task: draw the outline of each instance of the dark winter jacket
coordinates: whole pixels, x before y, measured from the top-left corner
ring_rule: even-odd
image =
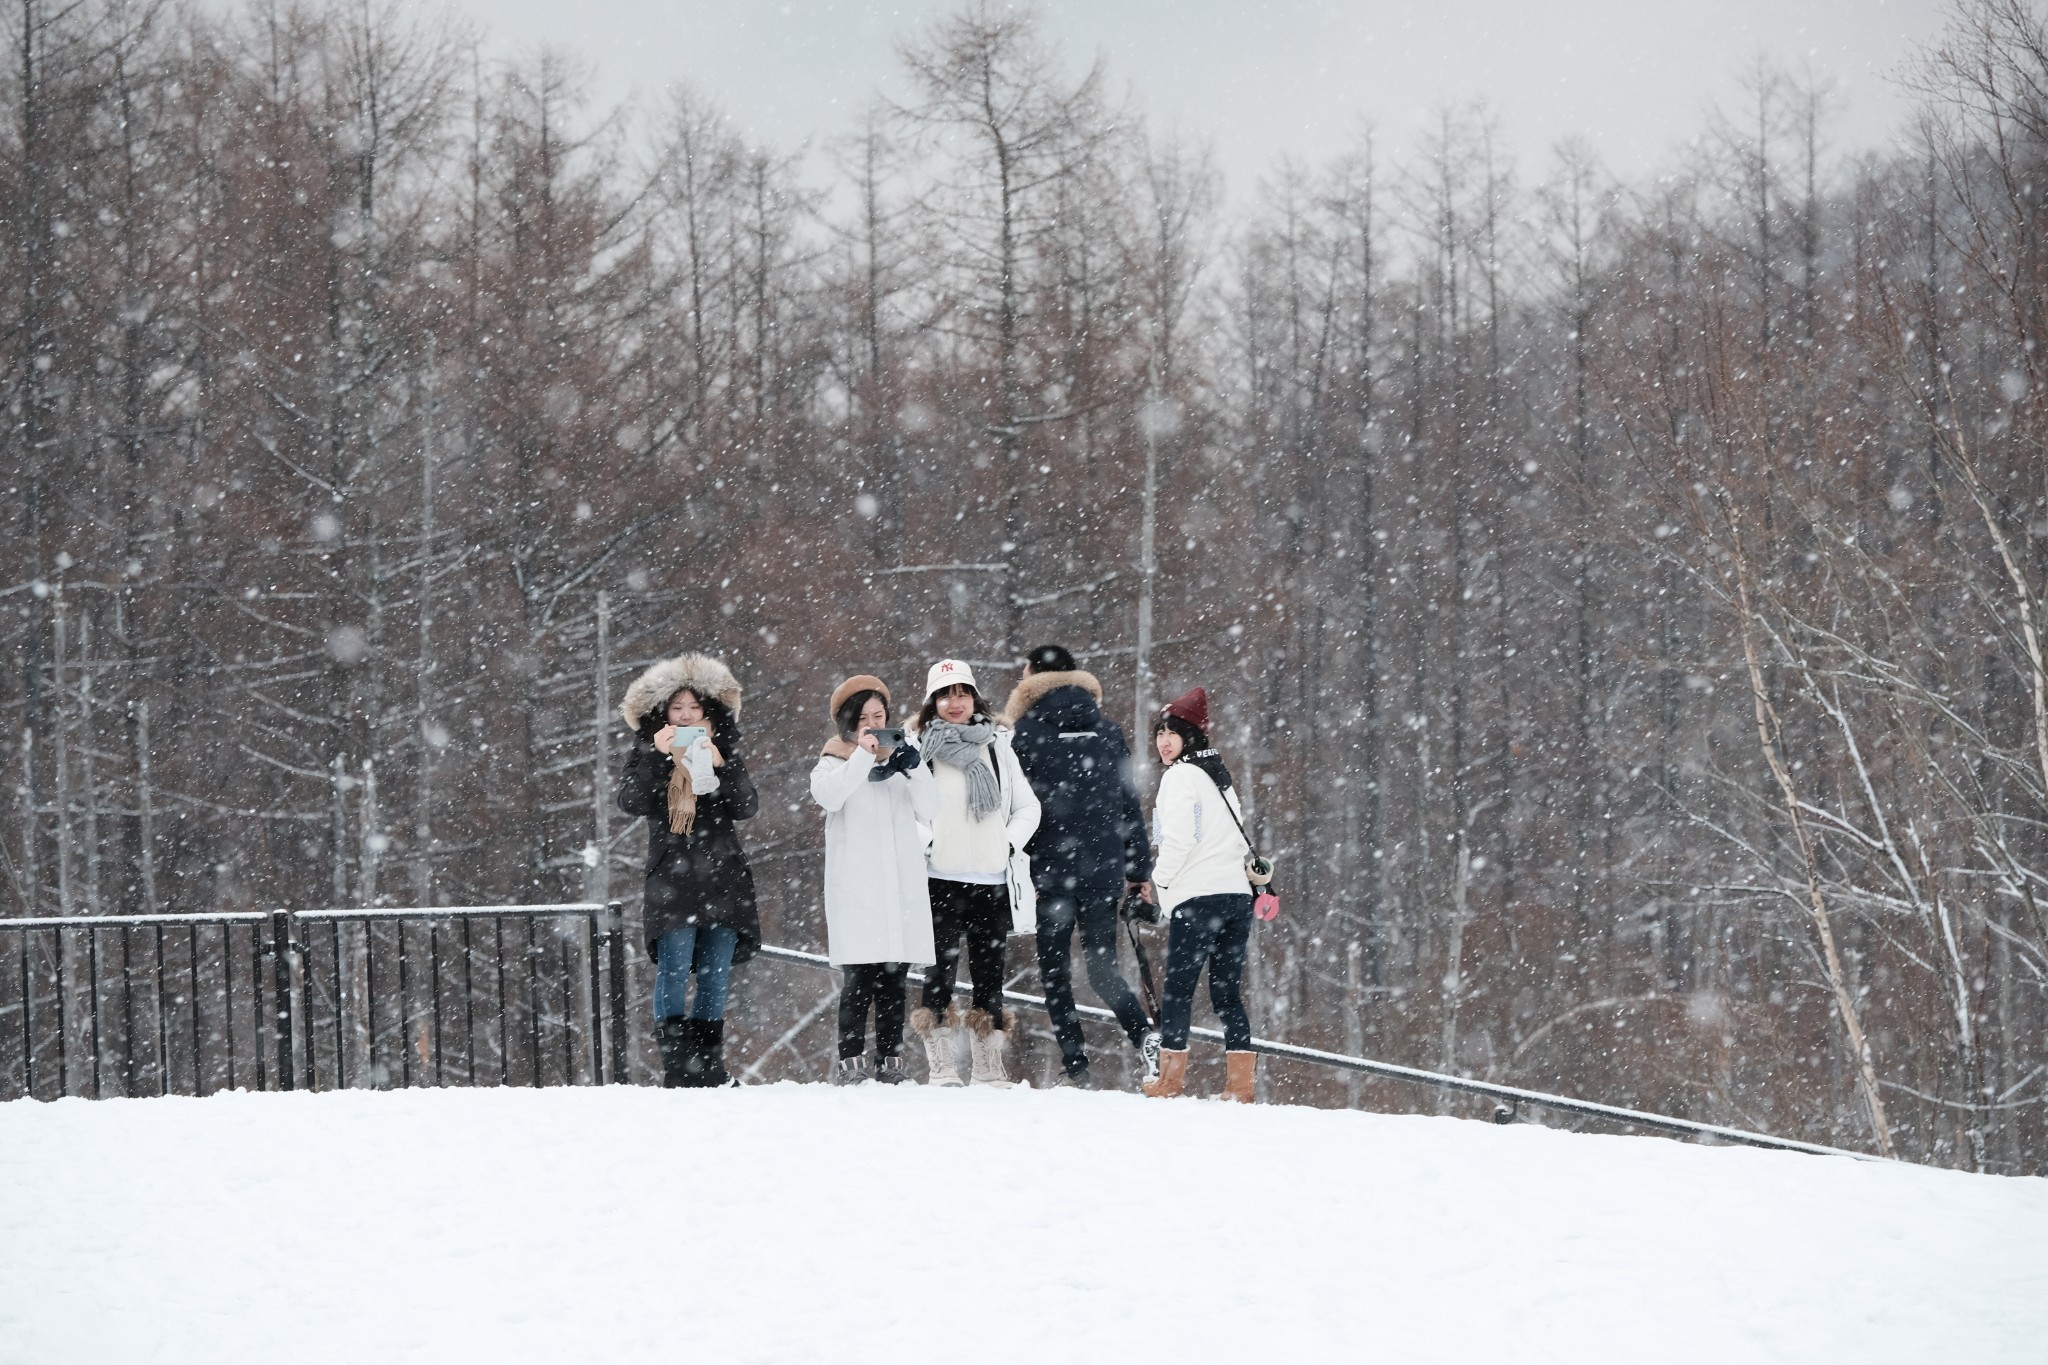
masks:
[[[738,936],[735,965],[752,958],[761,940],[754,881],[735,826],[758,813],[758,795],[739,750],[740,736],[736,721],[739,687],[722,665],[701,656],[684,656],[649,669],[629,690],[624,711],[637,732],[620,779],[617,804],[627,814],[648,819],[649,843],[646,868],[645,931],[650,950],[663,933],[691,924],[731,928]],[[650,732],[660,727],[648,717],[664,714],[668,700],[680,687],[689,687],[705,700],[715,743],[725,757],[716,791],[697,794],[694,824],[688,836],[672,833],[668,817],[668,789],[675,762],[653,746]]]
[[[1019,683],[1006,706],[1006,719],[1013,728],[1013,749],[1041,804],[1041,821],[1028,847],[1035,884],[1042,895],[1113,894],[1127,882],[1149,879],[1152,859],[1140,802],[1131,778],[1131,756],[1122,730],[1100,710],[1101,684],[1086,671],[1033,673]]]

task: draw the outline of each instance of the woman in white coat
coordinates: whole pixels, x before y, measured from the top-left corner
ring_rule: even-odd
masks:
[[[830,961],[845,972],[838,1012],[840,1041],[834,1084],[855,1084],[869,1078],[864,1054],[868,1013],[873,1008],[877,1054],[873,1078],[886,1083],[901,1083],[906,976],[910,965],[931,965],[935,957],[920,824],[938,815],[938,786],[910,744],[884,745],[876,733],[888,726],[890,695],[885,684],[868,674],[843,681],[832,693],[830,708],[837,730],[811,773],[811,794],[826,814],[824,897]]]
[[[1241,995],[1254,903],[1245,861],[1250,850],[1230,775],[1209,739],[1206,693],[1199,687],[1167,704],[1154,724],[1153,741],[1164,770],[1156,797],[1154,819],[1156,854],[1150,893],[1170,916],[1166,983],[1161,998],[1160,1076],[1142,1086],[1147,1096],[1172,1097],[1183,1094],[1188,1058],[1188,1040],[1196,983],[1207,966],[1210,1000],[1224,1029],[1226,1052],[1226,1097],[1250,1104],[1254,1098],[1255,1064],[1249,1018]]]
[[[964,940],[972,984],[972,1006],[966,1014],[974,1085],[1010,1085],[1003,1058],[1006,1042],[1002,995],[1007,935],[1036,927],[1015,923],[1008,882],[1011,857],[1028,843],[1040,821],[1040,804],[1013,752],[1008,731],[997,728],[979,694],[970,666],[958,660],[942,660],[931,667],[915,734],[926,767],[932,774],[938,797],[937,816],[927,821],[929,895],[937,962],[926,976],[921,1003],[910,1022],[926,1046],[930,1085],[960,1086],[955,1040],[960,1017],[952,997]]]

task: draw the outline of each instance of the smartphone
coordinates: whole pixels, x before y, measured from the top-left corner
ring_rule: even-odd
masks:
[[[905,730],[901,728],[883,728],[869,731],[876,739],[881,749],[890,750],[901,747],[905,739]]]
[[[678,726],[675,730],[670,742],[671,754],[679,754],[686,750],[698,740],[708,736],[708,729],[701,726]]]

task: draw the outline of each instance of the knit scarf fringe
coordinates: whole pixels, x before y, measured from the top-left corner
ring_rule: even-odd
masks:
[[[671,832],[677,835],[687,836],[693,828],[696,815],[697,799],[687,768],[681,761],[675,761],[667,793],[668,822]]]

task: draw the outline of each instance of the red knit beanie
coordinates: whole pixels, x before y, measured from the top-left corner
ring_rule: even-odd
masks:
[[[1163,715],[1176,717],[1195,727],[1206,735],[1209,729],[1208,706],[1205,689],[1197,687],[1168,703],[1163,709]]]

